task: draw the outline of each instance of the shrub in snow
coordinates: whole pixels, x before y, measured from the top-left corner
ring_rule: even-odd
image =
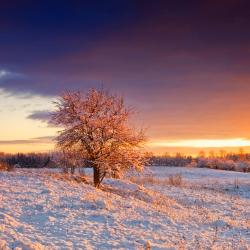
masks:
[[[217,158],[199,158],[197,161],[197,165],[195,165],[199,168],[209,168],[213,169],[228,170],[235,170],[236,166],[236,163],[232,160],[223,159]]]
[[[183,181],[182,176],[180,173],[179,174],[171,175],[168,177],[168,182],[170,185],[177,186],[181,186]]]
[[[235,178],[234,181],[234,187],[235,189],[239,189],[239,182],[238,178]]]
[[[235,170],[235,162],[231,160],[227,160],[219,159],[217,165],[218,167],[216,168],[223,170]]]
[[[185,166],[191,168],[197,167],[197,162],[194,160],[193,160],[188,164]]]
[[[5,162],[0,162],[0,172],[1,170],[4,171],[12,171],[14,168],[14,166],[9,164]]]
[[[197,165],[195,166],[199,168],[203,168],[207,167],[207,162],[205,158],[199,158],[197,161]]]
[[[241,172],[250,172],[250,162],[246,161],[239,161],[241,162],[237,162],[235,165],[235,170]]]
[[[161,183],[161,181],[157,178],[156,178],[152,175],[146,175],[144,176],[139,176],[141,177],[131,176],[129,179],[130,181],[139,185],[145,185],[149,184],[152,185]]]
[[[73,178],[76,182],[81,183],[86,183],[87,184],[88,183],[87,179],[83,176],[74,176]]]
[[[106,175],[109,174],[116,176],[127,169],[134,168],[138,170],[142,169],[144,165],[144,158],[141,149],[145,140],[144,132],[141,130],[137,131],[129,126],[128,120],[132,113],[131,109],[125,107],[123,98],[118,96],[112,95],[105,91],[101,90],[92,89],[85,94],[78,92],[68,92],[59,97],[56,103],[56,110],[52,117],[52,123],[63,128],[56,139],[57,141],[57,146],[70,161],[71,166],[77,166],[79,159],[84,159],[86,165],[92,167],[94,171],[93,178],[94,185],[98,187]],[[67,155],[73,155],[68,158]]]
[[[55,158],[56,163],[60,166],[64,174],[69,173],[74,174],[78,166],[82,166],[84,165],[84,161],[81,157],[76,148],[72,146],[72,147],[63,148],[60,153],[55,154],[54,158]]]

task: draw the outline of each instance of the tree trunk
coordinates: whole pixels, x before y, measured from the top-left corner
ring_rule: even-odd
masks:
[[[93,176],[94,186],[98,188],[100,184],[100,172],[98,168],[99,167],[94,166],[93,169],[94,173]]]

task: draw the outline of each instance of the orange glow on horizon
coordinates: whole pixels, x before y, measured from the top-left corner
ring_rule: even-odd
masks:
[[[217,148],[238,147],[246,147],[250,146],[250,140],[243,138],[234,138],[232,139],[200,139],[182,140],[162,141],[150,141],[148,145],[152,147],[183,147],[202,148]]]
[[[22,144],[4,145],[0,145],[0,152],[15,154],[16,153],[34,153],[32,152],[39,153],[53,151],[54,149],[54,144],[52,143],[43,143],[39,144]]]
[[[242,138],[236,138],[234,139],[213,139],[215,140],[207,139],[202,139],[180,140],[161,140],[149,141],[146,145],[146,151],[150,151],[157,155],[163,154],[167,152],[174,156],[177,152],[186,155],[197,156],[202,149],[206,154],[210,151],[214,151],[214,153],[219,153],[220,150],[227,152],[239,153],[239,148],[243,148],[245,153],[250,152],[250,140]],[[45,152],[54,151],[54,144],[51,140],[51,143],[45,142],[38,143],[16,144],[4,144],[0,145],[0,152],[9,153],[16,153]]]

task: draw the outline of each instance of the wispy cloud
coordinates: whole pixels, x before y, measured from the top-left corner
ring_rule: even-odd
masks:
[[[0,79],[5,77],[10,73],[7,71],[2,69],[1,71],[0,69]]]
[[[24,78],[24,75],[19,73],[14,72],[4,69],[0,69],[0,80],[14,79],[18,79],[19,77],[19,79]]]
[[[51,118],[51,113],[52,115],[51,111],[47,110],[37,110],[39,111],[34,111],[29,115],[27,117],[28,119],[37,120],[43,122],[49,123],[49,122]]]
[[[53,142],[53,138],[55,137],[52,136],[46,136],[42,137],[38,137],[24,140],[0,140],[0,145],[12,145],[29,144],[48,144]]]

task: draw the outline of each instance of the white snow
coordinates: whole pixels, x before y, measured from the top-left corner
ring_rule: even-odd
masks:
[[[126,179],[122,180],[105,179],[103,191],[96,189],[90,185],[57,178],[46,171],[18,169],[14,172],[0,172],[0,250],[13,249],[19,250],[42,249],[144,249],[147,244],[151,245],[152,249],[250,249],[250,174],[208,169],[193,169],[174,167],[154,167],[146,169],[142,177],[137,177],[145,180],[143,185],[138,185]],[[184,183],[180,186],[173,186],[167,183],[168,176],[181,173]],[[145,181],[148,175],[155,179],[154,183]]]

